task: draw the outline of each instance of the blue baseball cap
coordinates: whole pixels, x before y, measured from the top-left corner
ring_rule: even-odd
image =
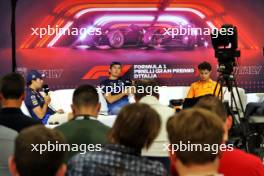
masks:
[[[30,70],[27,75],[26,81],[29,82],[38,78],[41,79],[42,79],[46,76],[43,74],[42,74],[36,70]]]

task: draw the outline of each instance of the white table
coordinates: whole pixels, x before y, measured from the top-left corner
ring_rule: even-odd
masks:
[[[115,121],[117,116],[115,115],[99,115],[97,119],[101,122],[107,126],[109,126],[111,128],[113,125]],[[54,128],[66,122],[65,117],[67,117],[67,115],[65,114],[60,114],[57,116],[55,116],[55,118],[52,119],[52,118],[48,121],[52,120],[50,121],[56,121],[57,120],[60,124],[51,125],[49,124],[45,126],[49,128]],[[61,120],[59,120],[57,119],[61,118]],[[55,119],[56,117],[56,120]]]

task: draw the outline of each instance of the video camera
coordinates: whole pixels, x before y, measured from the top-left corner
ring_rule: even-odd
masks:
[[[237,27],[230,24],[226,24],[222,25],[220,30],[216,29],[213,30],[215,30],[211,35],[212,44],[215,51],[215,56],[218,60],[219,66],[218,72],[222,72],[221,73],[230,75],[233,71],[233,67],[237,66],[236,62],[236,58],[241,56],[240,55],[240,50],[237,50],[238,46],[238,40]]]

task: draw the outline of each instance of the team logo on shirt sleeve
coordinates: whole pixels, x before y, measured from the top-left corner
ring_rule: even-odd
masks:
[[[35,95],[32,95],[31,97],[31,101],[34,106],[39,104],[38,103],[38,102]]]

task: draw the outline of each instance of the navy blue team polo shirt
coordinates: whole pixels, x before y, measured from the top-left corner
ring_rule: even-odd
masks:
[[[120,78],[116,80],[107,79],[101,82],[100,84],[101,90],[102,88],[103,93],[110,93],[111,90],[111,95],[116,95],[122,92],[122,90],[125,90],[125,85],[124,81]],[[128,104],[129,102],[128,96],[123,96],[122,98],[115,102],[111,103],[110,104],[107,100],[108,112],[109,115],[114,115],[118,114],[118,113],[122,107]]]
[[[45,102],[44,97],[37,91],[35,91],[30,88],[26,88],[26,91],[25,104],[32,118],[40,121],[44,124],[47,124],[50,114],[51,115],[55,114],[55,111],[54,111],[48,107],[48,109],[43,119],[39,119],[35,113],[34,113],[33,109],[39,106],[42,108]]]

